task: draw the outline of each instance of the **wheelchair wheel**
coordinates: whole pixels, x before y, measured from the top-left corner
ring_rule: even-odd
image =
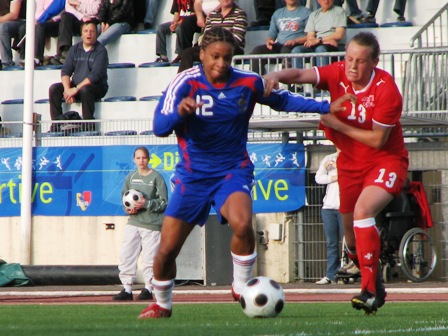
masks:
[[[437,260],[436,250],[432,239],[425,231],[420,228],[413,228],[405,233],[400,243],[399,252],[399,257],[401,268],[406,276],[412,281],[417,282],[422,282],[429,278],[429,277],[433,272],[435,268]]]

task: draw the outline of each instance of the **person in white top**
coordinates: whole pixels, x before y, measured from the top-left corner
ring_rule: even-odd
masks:
[[[337,168],[337,158],[340,151],[338,148],[335,153],[325,156],[321,162],[315,176],[316,183],[327,185],[326,189],[326,193],[323,199],[323,204],[321,212],[326,238],[327,256],[327,266],[325,276],[320,280],[316,282],[316,284],[323,285],[330,284],[336,281],[336,274],[339,268],[339,260],[340,256],[339,249],[339,242],[343,235],[343,228],[342,219],[339,210],[340,201],[339,196],[339,190]]]

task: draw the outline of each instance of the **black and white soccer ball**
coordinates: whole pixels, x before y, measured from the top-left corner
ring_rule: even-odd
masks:
[[[243,289],[240,298],[240,303],[244,313],[250,317],[277,317],[283,309],[285,304],[285,297],[282,286],[269,277],[259,276],[249,280]]]
[[[134,189],[130,189],[123,194],[122,200],[123,206],[130,210],[133,210],[135,207],[135,203],[136,201],[140,201],[142,199],[143,195],[141,192]]]

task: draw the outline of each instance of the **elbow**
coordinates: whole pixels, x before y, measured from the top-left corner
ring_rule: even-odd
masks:
[[[155,136],[160,137],[166,137],[170,135],[171,133],[171,131],[166,131],[158,129],[154,129],[153,132]]]

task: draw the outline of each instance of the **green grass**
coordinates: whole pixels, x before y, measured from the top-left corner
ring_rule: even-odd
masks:
[[[46,335],[93,335],[97,336],[108,335],[112,336],[119,335],[183,336],[216,335],[333,335],[347,336],[352,335],[415,335],[428,336],[448,334],[448,302],[430,303],[411,303],[387,303],[376,315],[366,316],[360,311],[352,309],[349,303],[287,303],[284,310],[276,319],[252,319],[245,316],[238,304],[175,304],[172,317],[168,319],[146,320],[138,320],[137,316],[146,305],[0,305],[0,335],[16,336],[25,335],[29,336]]]

